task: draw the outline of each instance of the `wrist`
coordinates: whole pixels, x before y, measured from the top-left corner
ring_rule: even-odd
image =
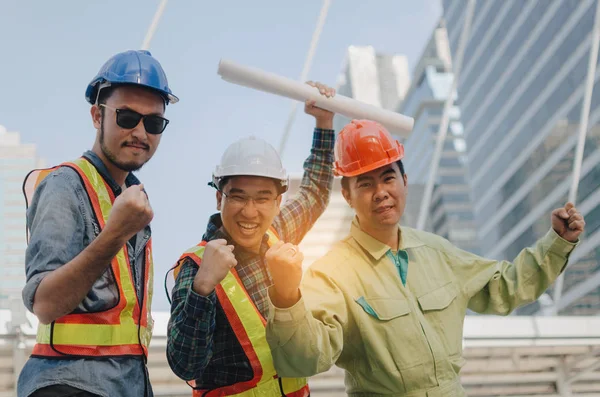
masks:
[[[201,277],[196,277],[194,280],[192,287],[192,288],[196,294],[206,297],[212,293],[216,286],[214,283]]]
[[[269,292],[273,305],[278,308],[288,308],[293,306],[300,300],[301,296],[300,290],[299,288],[291,289],[287,289],[282,291],[278,290],[276,286],[275,286],[269,290]]]
[[[332,118],[328,118],[326,119],[316,119],[316,128],[321,129],[328,130],[332,130],[333,128],[333,120]]]
[[[129,238],[128,236],[124,235],[117,230],[113,230],[110,224],[106,224],[104,228],[97,237],[102,239],[106,242],[113,242],[116,246],[120,247],[124,246],[127,242]]]

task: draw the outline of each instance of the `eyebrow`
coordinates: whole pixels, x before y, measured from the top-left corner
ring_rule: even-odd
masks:
[[[164,113],[157,112],[153,112],[145,114],[142,113],[129,107],[128,105],[123,105],[120,107],[115,107],[118,109],[128,110],[141,114],[145,116],[156,116],[163,117],[163,115]]]
[[[231,188],[227,194],[247,194],[243,189],[235,188]],[[265,195],[274,193],[272,191],[267,189],[268,190],[261,190],[257,193],[260,195]]]
[[[387,169],[380,174],[380,178],[386,175],[392,173],[390,174],[395,174],[395,170],[391,167]]]
[[[362,176],[357,177],[356,182],[357,184],[363,181],[369,180],[373,180],[373,177],[364,175],[360,175]]]
[[[356,182],[357,184],[363,181],[368,180],[370,181],[374,179],[372,176],[362,175],[358,177],[357,176]],[[390,167],[385,170],[379,175],[379,178],[381,178],[388,174],[395,174],[395,170],[391,167]]]

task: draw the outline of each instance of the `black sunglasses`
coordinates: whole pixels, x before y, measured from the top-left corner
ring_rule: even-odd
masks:
[[[116,122],[118,126],[127,129],[133,129],[139,124],[140,120],[143,120],[143,124],[147,133],[152,134],[161,134],[165,129],[169,122],[169,120],[160,116],[154,115],[144,115],[129,109],[118,109],[110,107],[104,104],[99,105],[116,112]]]

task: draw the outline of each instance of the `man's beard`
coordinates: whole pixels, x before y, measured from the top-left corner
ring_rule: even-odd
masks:
[[[136,163],[130,163],[120,162],[114,154],[110,150],[105,144],[104,139],[104,117],[101,121],[100,136],[100,141],[101,149],[106,158],[115,166],[121,170],[128,172],[132,172],[137,171],[141,169],[145,163],[140,164]]]

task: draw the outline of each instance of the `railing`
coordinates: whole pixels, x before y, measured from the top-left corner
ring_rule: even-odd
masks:
[[[461,380],[469,396],[564,396],[583,397],[600,396],[600,317],[507,317],[467,316],[465,321],[464,352],[466,363],[461,372]],[[31,326],[24,327],[25,333],[0,321],[0,397],[15,397],[14,388],[21,368],[31,351],[35,340]],[[156,324],[154,337],[151,344],[148,365],[151,381],[156,396],[191,396],[190,388],[173,374],[168,365],[165,352],[166,344],[166,320],[169,313],[155,313]],[[328,372],[309,379],[313,397],[331,397],[344,396],[343,371],[336,367]]]

